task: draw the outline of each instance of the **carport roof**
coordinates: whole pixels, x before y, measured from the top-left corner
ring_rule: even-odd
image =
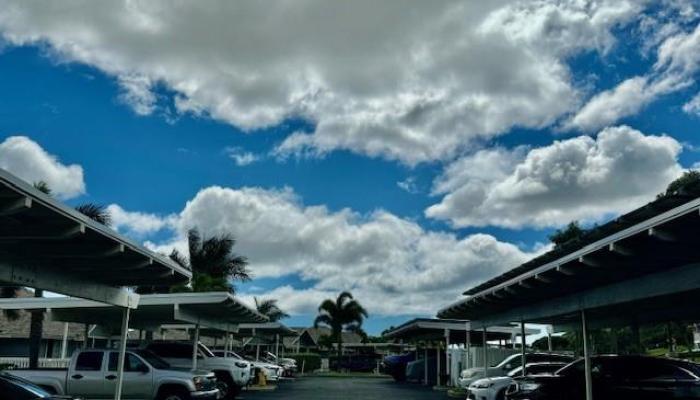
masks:
[[[441,310],[437,315],[447,318],[467,318],[485,324],[515,321],[568,323],[576,320],[579,310],[586,309],[598,319],[621,323],[630,319],[653,321],[697,317],[700,313],[687,305],[690,298],[700,291],[700,236],[696,235],[700,219],[700,199],[676,195],[658,200],[600,227],[598,231],[610,233],[593,241],[568,248],[565,254],[558,250],[540,263],[537,259],[501,276],[467,291],[469,296]]]
[[[199,324],[204,327],[225,331],[234,331],[237,324],[249,322],[265,322],[267,318],[244,304],[227,292],[205,292],[203,293],[178,293],[141,295],[138,309],[132,310],[130,318],[130,326],[137,329],[154,330],[163,325],[183,323]],[[118,308],[88,300],[64,297],[55,298],[32,298],[0,299],[0,309],[43,309],[49,311],[52,320],[90,324],[96,324],[112,329],[121,326],[121,313]]]
[[[472,341],[480,343],[483,332],[471,327],[470,321],[462,320],[418,318],[409,321],[385,333],[384,336],[391,339],[401,339],[411,341],[425,340],[436,341],[444,341],[446,330],[449,330],[451,343],[462,343],[466,341],[466,334],[468,327],[472,335]],[[520,328],[513,326],[494,326],[487,329],[487,340],[511,339],[512,335],[520,333]],[[538,333],[540,331],[528,329],[525,333],[530,334]]]
[[[166,257],[150,251],[45,194],[4,170],[0,169],[0,282],[9,285],[27,286],[121,306],[135,306],[137,297],[118,287],[146,285],[167,285],[186,282],[191,278],[191,272]]]
[[[285,325],[279,322],[265,322],[263,323],[243,323],[238,326],[237,335],[246,337],[261,336],[273,337],[278,334],[281,337],[290,336],[288,337],[299,336],[299,333],[291,329]]]

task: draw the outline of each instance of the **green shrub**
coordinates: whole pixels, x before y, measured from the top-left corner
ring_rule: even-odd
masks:
[[[297,353],[295,354],[287,354],[283,357],[292,358],[296,360],[298,372],[301,372],[302,368],[302,365],[304,365],[304,372],[312,372],[321,368],[321,355],[314,353]]]

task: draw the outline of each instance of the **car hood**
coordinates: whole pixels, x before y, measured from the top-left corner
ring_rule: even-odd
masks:
[[[494,383],[509,382],[513,380],[513,378],[507,376],[504,376],[500,377],[494,377],[477,379],[470,384],[470,386],[486,385],[484,384]]]
[[[471,368],[463,370],[459,377],[466,379],[470,379],[474,380],[486,377],[503,376],[503,371],[498,368],[489,368],[485,371],[483,367],[478,368]]]
[[[202,369],[192,370],[191,368],[181,367],[171,367],[160,371],[168,371],[179,374],[178,375],[191,377],[196,376],[204,376],[209,377],[214,375],[211,371]]]

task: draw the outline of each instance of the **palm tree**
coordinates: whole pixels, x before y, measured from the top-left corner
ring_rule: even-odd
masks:
[[[326,299],[318,308],[318,314],[314,322],[314,327],[321,325],[326,325],[331,329],[332,335],[337,340],[338,350],[338,369],[342,355],[342,332],[345,330],[353,332],[361,331],[361,327],[364,319],[368,317],[368,313],[361,304],[354,299],[351,293],[345,291],[340,294],[335,301],[331,299]]]
[[[91,203],[85,203],[75,207],[76,210],[91,219],[106,226],[111,225],[112,220],[111,216],[109,212],[105,206]]]
[[[261,314],[267,316],[270,322],[276,322],[282,319],[290,317],[290,315],[281,310],[277,304],[277,299],[258,300],[256,296],[254,299],[257,311]]]
[[[211,291],[227,291],[233,294],[236,290],[233,281],[247,282],[251,280],[251,276],[246,258],[233,252],[233,248],[236,243],[232,236],[225,234],[218,236],[213,236],[203,239],[197,229],[191,229],[188,233],[188,245],[189,259],[175,249],[169,257],[180,265],[191,270],[193,274],[193,278],[189,287],[174,288],[175,291],[192,291],[196,292]]]

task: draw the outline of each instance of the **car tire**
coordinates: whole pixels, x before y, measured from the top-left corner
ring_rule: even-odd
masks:
[[[496,394],[495,400],[505,400],[505,394],[506,388],[502,389]]]
[[[182,388],[171,388],[173,389],[168,388],[161,391],[158,396],[156,400],[192,400],[188,391]]]
[[[215,372],[217,379],[217,387],[220,391],[222,400],[233,400],[240,393],[240,389],[233,381],[231,377],[227,373]]]

